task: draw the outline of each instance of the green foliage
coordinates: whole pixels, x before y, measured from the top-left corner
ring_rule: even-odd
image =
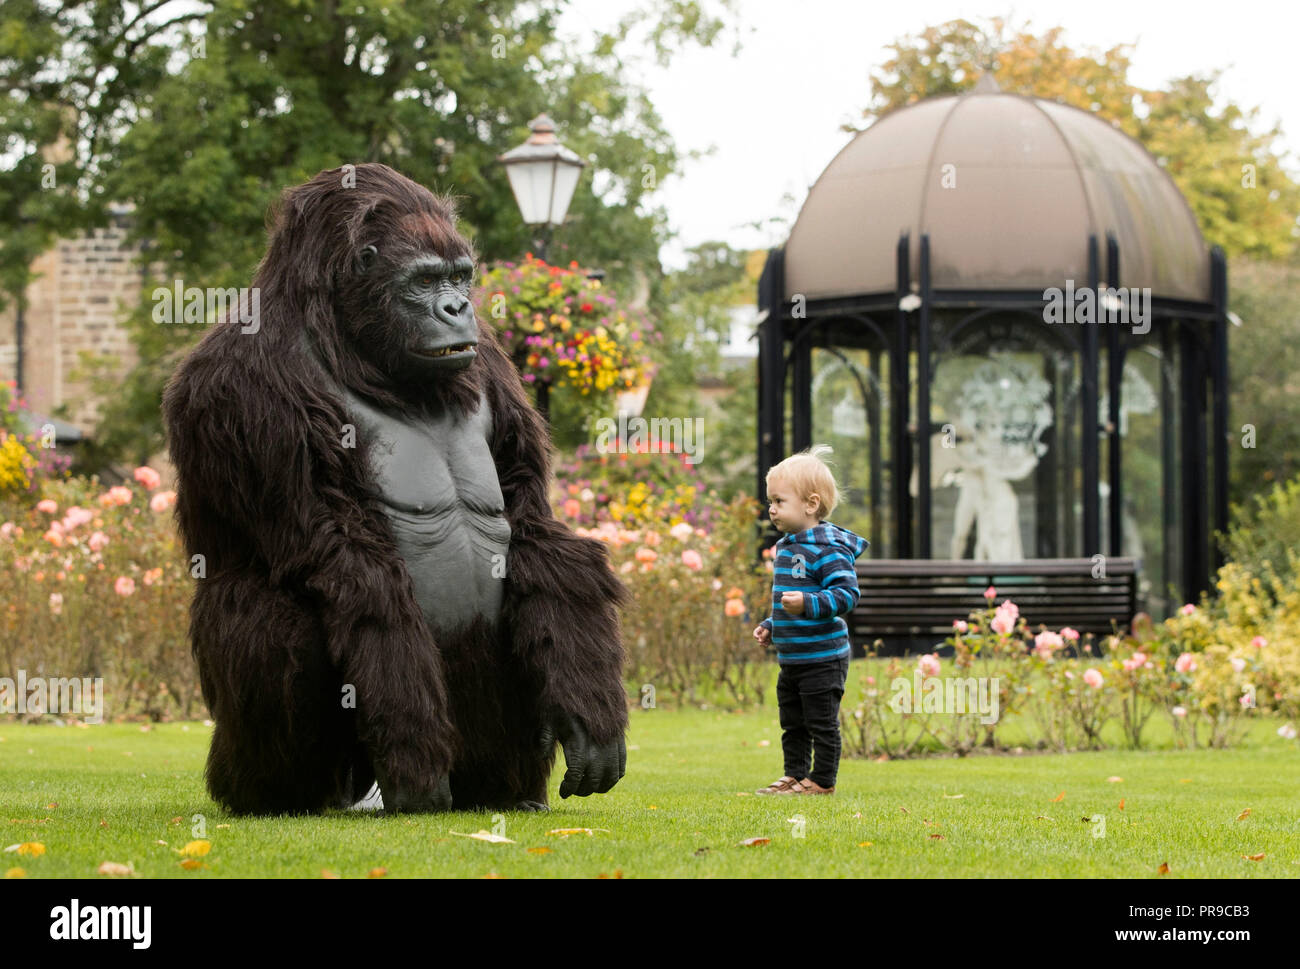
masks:
[[[1229,429],[1229,463],[1232,500],[1243,508],[1275,486],[1300,474],[1300,366],[1300,262],[1273,264],[1247,259],[1233,260],[1229,277],[1230,305],[1243,324],[1229,328],[1230,422]],[[1246,425],[1253,427],[1253,440],[1247,440]]]
[[[321,7],[288,0],[216,0],[198,11],[151,4],[145,12],[109,1],[69,3],[54,11],[35,0],[6,3],[0,38],[0,135],[19,163],[0,177],[0,218],[28,228],[8,238],[0,271],[8,292],[22,291],[31,261],[54,235],[104,221],[107,201],[134,205],[133,240],[148,242],[149,275],[140,306],[127,322],[141,362],[101,413],[102,452],[139,457],[158,448],[160,391],[174,361],[167,353],[187,345],[201,327],[158,327],[150,318],[149,292],[178,278],[188,286],[246,286],[264,249],[266,208],[283,189],[345,162],[383,161],[429,187],[459,196],[463,231],[471,227],[478,255],[488,261],[519,255],[529,240],[497,156],[526,138],[528,120],[544,110],[556,121],[563,143],[591,161],[551,251],[607,269],[610,285],[621,289],[640,272],[654,273],[666,229],[664,212],[644,203],[659,181],[677,172],[682,160],[644,92],[624,78],[623,53],[648,28],[657,53],[690,43],[713,44],[723,25],[700,1],[652,0],[586,49],[575,49],[555,36],[561,2],[524,3],[519,0],[367,0]],[[59,129],[70,135],[75,158],[58,170],[58,188],[40,191],[40,149]]]
[[[1270,492],[1256,498],[1253,506],[1241,513],[1229,532],[1224,549],[1227,559],[1248,575],[1260,580],[1265,589],[1276,601],[1294,590],[1300,575],[1300,475],[1287,482],[1275,485]]]

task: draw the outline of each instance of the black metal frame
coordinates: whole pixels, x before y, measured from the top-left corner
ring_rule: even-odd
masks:
[[[930,235],[919,238],[918,286],[911,285],[910,238],[903,232],[896,247],[895,291],[802,302],[804,312],[797,320],[784,296],[784,249],[771,249],[759,283],[758,442],[757,495],[766,510],[766,472],[786,456],[784,399],[788,376],[792,396],[791,453],[812,445],[811,398],[813,335],[823,323],[848,318],[870,327],[886,343],[890,358],[890,453],[893,473],[894,559],[929,558],[932,544],[931,448],[917,447],[918,495],[915,502],[909,492],[914,444],[928,441],[935,428],[928,424],[934,335],[932,313],[941,309],[1016,309],[1040,312],[1045,300],[1041,291],[935,289],[932,284]],[[1182,358],[1179,377],[1182,543],[1182,589],[1189,602],[1211,588],[1211,567],[1223,563],[1218,542],[1212,552],[1208,511],[1216,532],[1226,532],[1228,520],[1228,433],[1227,277],[1224,253],[1217,245],[1210,250],[1211,296],[1209,303],[1156,297],[1152,301],[1152,329],[1166,348],[1176,341]],[[1123,555],[1123,480],[1119,414],[1123,362],[1128,348],[1120,326],[1107,326],[1107,427],[1099,427],[1100,327],[1084,326],[1078,348],[1081,371],[1081,428],[1083,481],[1100,482],[1101,434],[1106,433],[1110,492],[1107,543],[1101,541],[1099,488],[1086,487],[1083,496],[1083,553],[1090,557],[1106,549],[1111,556]],[[1087,237],[1088,285],[1096,294],[1102,284],[1118,288],[1121,266],[1119,241],[1108,231],[1105,241],[1105,275],[1097,236]],[[912,401],[911,350],[917,352],[916,423],[909,420]],[[915,290],[921,305],[905,311],[900,303]],[[768,525],[761,545],[769,545],[777,536]],[[894,314],[892,332],[875,321]],[[1213,451],[1208,448],[1207,415],[1212,426]]]

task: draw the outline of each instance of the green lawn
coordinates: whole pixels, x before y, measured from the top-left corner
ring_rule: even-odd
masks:
[[[0,872],[19,865],[31,877],[88,877],[105,861],[129,863],[143,876],[197,878],[226,876],[361,877],[380,866],[391,876],[625,876],[761,877],[765,876],[1152,877],[1167,862],[1170,877],[1300,877],[1300,760],[1294,743],[1283,741],[1262,721],[1241,748],[1224,751],[1116,752],[843,763],[835,796],[761,798],[748,793],[782,774],[775,710],[755,712],[639,710],[633,712],[627,775],[610,795],[559,801],[552,783],[553,810],[548,815],[506,814],[497,823],[516,844],[495,844],[453,836],[495,827],[490,812],[386,818],[346,813],[314,818],[240,819],[225,816],[207,797],[201,781],[209,729],[200,724],[112,725],[85,728],[0,724],[0,846],[40,841],[44,856],[3,855]],[[211,850],[196,871],[183,870],[176,850],[191,840],[194,814],[203,814]],[[567,837],[547,833],[556,827],[606,829]],[[1093,837],[1101,826],[1081,819],[1104,814],[1105,837]],[[770,837],[769,844],[744,848],[739,841]]]

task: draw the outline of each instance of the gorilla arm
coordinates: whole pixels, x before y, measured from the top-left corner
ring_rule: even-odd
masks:
[[[292,590],[317,603],[329,658],[345,682],[356,688],[359,739],[365,743],[389,809],[451,807],[447,780],[457,740],[450,719],[440,656],[414,599],[409,578],[378,512],[363,505],[366,481],[357,450],[340,447],[345,418],[337,402],[317,389],[310,363],[301,358],[287,360],[218,344],[255,339],[214,333],[184,363],[165,390],[164,407],[171,453],[179,476],[177,514],[190,554],[203,553],[211,570],[266,568],[268,583]],[[203,641],[209,665],[231,666],[222,694],[230,705],[213,713],[214,717],[237,716],[238,656],[225,644],[196,631],[195,653]]]
[[[550,441],[548,429],[525,395],[516,370],[489,327],[480,324],[479,350],[492,417],[491,447],[512,535],[507,568],[504,620],[509,624],[517,656],[540,687],[544,723],[542,745],[549,758],[557,738],[564,749],[567,769],[560,788],[561,797],[607,792],[624,774],[626,759],[624,733],[628,720],[619,611],[629,593],[611,569],[606,548],[596,540],[580,537],[556,520],[549,503]]]

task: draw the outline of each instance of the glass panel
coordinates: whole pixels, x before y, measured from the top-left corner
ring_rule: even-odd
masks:
[[[1166,586],[1177,581],[1176,559],[1171,560],[1165,524],[1167,516],[1176,522],[1179,493],[1177,469],[1167,464],[1176,454],[1177,409],[1173,397],[1177,379],[1176,362],[1166,358],[1160,345],[1153,342],[1129,348],[1125,359],[1121,390],[1120,430],[1122,446],[1123,508],[1122,555],[1142,559],[1138,591],[1146,610],[1159,619],[1170,614],[1176,606]],[[1168,406],[1162,406],[1162,395],[1170,394]]]
[[[888,354],[866,349],[817,346],[812,348],[812,442],[830,444],[835,451],[828,462],[833,469],[841,499],[830,520],[871,541],[870,558],[891,557],[893,528],[888,469],[891,458],[889,446]]]
[[[932,416],[938,428],[931,437],[932,557],[1004,561],[1078,555],[1081,547],[1081,481],[1078,408],[1079,384],[1074,354],[1037,342],[1040,334],[1024,316],[992,316],[961,330],[957,345],[937,356],[932,392]]]

